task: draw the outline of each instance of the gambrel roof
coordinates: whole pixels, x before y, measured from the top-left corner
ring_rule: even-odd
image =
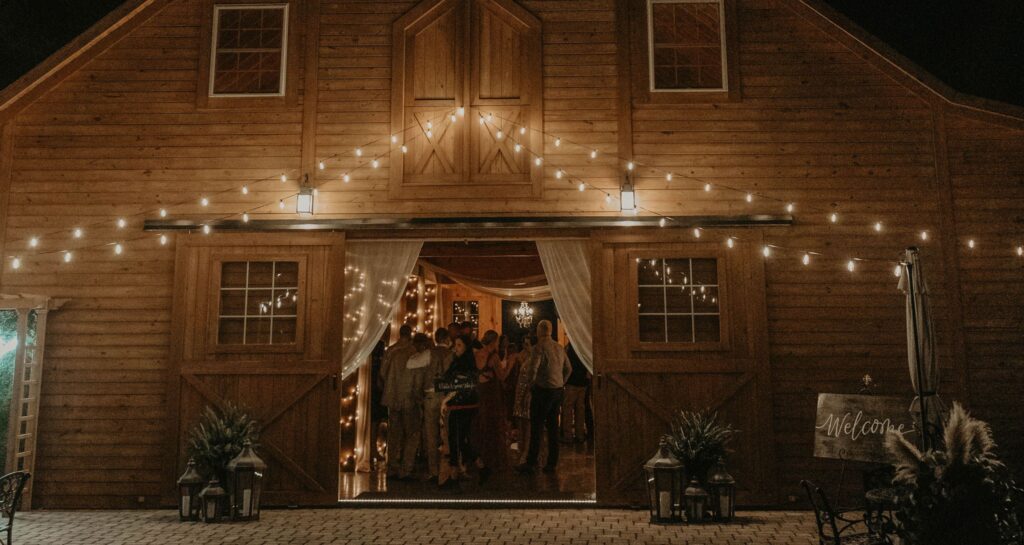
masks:
[[[845,16],[825,4],[823,0],[782,0],[783,4],[821,30],[832,36],[870,63],[889,75],[933,105],[939,107],[949,107],[965,115],[980,116],[989,121],[1024,127],[1024,108],[993,100],[978,97],[957,91],[861,28]],[[129,33],[175,0],[126,0],[123,4],[33,69],[0,92],[0,121],[9,118],[44,94],[63,79]]]

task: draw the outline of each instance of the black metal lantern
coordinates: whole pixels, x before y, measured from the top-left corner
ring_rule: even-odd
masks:
[[[227,514],[227,502],[228,498],[227,493],[215,477],[199,494],[200,512],[200,517],[202,521],[209,523],[220,522]]]
[[[731,521],[735,515],[735,495],[736,489],[734,477],[728,473],[723,458],[719,458],[718,462],[712,469],[707,479],[708,483],[709,502],[714,521],[726,522]]]
[[[250,442],[246,441],[241,452],[228,465],[228,470],[230,482],[231,506],[231,517],[236,520],[258,520],[260,513],[260,500],[263,476],[267,466],[265,462],[255,454]]]
[[[665,443],[661,443],[658,451],[644,466],[647,490],[649,498],[650,511],[651,523],[677,523],[682,522],[682,499],[683,465],[671,452]]]
[[[704,521],[708,495],[705,489],[702,487],[697,479],[692,479],[684,493],[684,499],[687,522],[696,523]]]
[[[205,482],[196,469],[194,460],[189,459],[186,470],[177,481],[178,486],[179,516],[181,521],[195,521],[199,519],[199,509],[200,507],[199,496]]]

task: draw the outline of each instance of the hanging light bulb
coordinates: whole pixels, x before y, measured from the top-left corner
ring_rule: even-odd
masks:
[[[71,251],[65,251],[63,254],[63,261],[66,263],[70,263],[72,260],[73,256]]]
[[[80,228],[75,228],[72,233],[74,238],[82,238],[84,234],[83,230]]]
[[[635,166],[633,162],[632,161],[628,161],[626,165],[626,169],[630,171],[634,170]]]
[[[762,250],[764,257],[769,257],[771,254],[771,248],[767,245],[765,245]]]
[[[880,222],[875,222],[874,226],[874,230],[877,232],[881,232],[883,228],[883,224]]]
[[[34,236],[29,239],[28,243],[28,247],[31,248],[36,248],[39,244],[39,238]]]
[[[464,116],[465,114],[465,108],[460,106],[457,110],[457,114],[460,116]]]
[[[554,141],[554,146],[556,147],[560,147],[561,143],[561,141],[560,137],[556,137]]]
[[[541,157],[537,157],[534,161],[536,166],[541,166],[542,162],[542,161]]]
[[[584,192],[585,190],[585,186],[584,182],[580,182],[578,185],[578,189],[580,192]]]
[[[457,118],[455,114],[451,114],[449,118],[451,123],[455,123],[457,122]]]
[[[356,157],[361,157],[363,154],[363,152],[361,148],[357,147],[354,151]]]
[[[605,202],[606,204],[610,204],[612,200],[612,199],[611,195],[606,193],[605,196]]]
[[[318,164],[319,171],[320,170],[325,170],[326,166],[326,164],[324,161],[320,161]]]
[[[485,121],[485,119],[482,114],[481,114],[478,119],[479,125],[484,125]]]
[[[527,129],[525,126],[521,126],[519,130],[520,135],[525,135],[527,131]]]
[[[810,256],[808,253],[804,253],[801,260],[803,265],[809,265],[810,261]]]
[[[747,203],[751,203],[753,200],[753,196],[751,193],[747,193],[745,197],[745,199]]]
[[[162,208],[159,211],[159,216],[162,218],[166,218],[168,214],[168,212],[166,209]]]
[[[590,159],[596,159],[598,155],[598,151],[596,149],[592,149],[589,156],[590,156]]]
[[[204,207],[207,207],[209,204],[209,199],[205,197],[202,197],[200,200],[200,205]]]
[[[250,220],[250,215],[246,212],[242,214],[242,219],[243,223],[248,223]]]
[[[487,121],[489,122],[493,122],[493,113],[488,113],[487,116]]]
[[[168,242],[168,238],[166,234],[161,234],[159,238],[160,244],[165,246]]]
[[[202,230],[204,234],[210,234],[212,229],[211,229],[210,225],[206,224],[205,223],[202,227]]]
[[[282,183],[286,183],[287,181],[287,175],[282,173],[280,176],[280,180]]]
[[[667,223],[667,221],[665,217],[661,217],[659,221],[659,226],[661,227],[665,227]]]
[[[285,203],[284,199],[280,199],[278,205],[280,207],[278,208],[283,210],[285,207]]]
[[[519,153],[520,152],[522,148],[520,144],[519,143],[515,143],[514,147],[514,151],[517,153]]]
[[[922,241],[927,241],[929,237],[928,231],[921,231],[920,233],[920,237]]]
[[[836,212],[832,212],[829,217],[830,222],[835,223],[837,223],[838,219],[838,215]]]
[[[693,234],[695,238],[700,238],[701,236],[701,229],[698,227],[697,227],[693,229]]]
[[[732,249],[735,245],[735,241],[733,237],[728,237],[726,240],[726,244],[728,248]]]
[[[1024,256],[1024,245],[1018,245],[1016,249],[1016,252],[1018,256]]]
[[[970,249],[974,249],[976,245],[975,240],[973,239],[969,239],[967,244]]]
[[[11,265],[12,269],[16,270],[20,268],[21,266],[21,259],[18,257],[14,257],[11,262]]]
[[[497,140],[501,140],[503,137],[503,131],[499,129],[496,131],[496,135],[495,135]]]
[[[349,183],[351,179],[350,174],[346,173],[342,176],[343,183]]]
[[[126,220],[123,218],[119,218],[117,221],[117,227],[120,228],[125,228],[127,224]]]
[[[380,163],[378,159],[374,159],[371,163],[371,166],[374,170],[375,169],[379,168],[380,164]]]
[[[671,182],[673,178],[673,174],[670,172],[665,175],[666,181]]]
[[[392,144],[396,144],[398,141],[398,136],[396,135],[391,135],[390,140]]]
[[[791,213],[794,211],[795,207],[794,203],[788,203],[786,206],[786,211],[787,213]]]
[[[431,129],[427,129],[425,133],[426,138],[428,139],[432,138],[433,134]]]
[[[847,262],[847,270],[852,273],[855,269],[855,261],[852,259]]]
[[[712,188],[712,185],[709,183],[705,183],[704,186],[704,191],[706,192],[710,192]]]
[[[123,249],[122,244],[118,243],[114,245],[114,252],[116,255],[120,255],[123,253]]]
[[[901,277],[902,273],[902,266],[901,264],[897,264],[894,268],[893,272],[895,277]]]

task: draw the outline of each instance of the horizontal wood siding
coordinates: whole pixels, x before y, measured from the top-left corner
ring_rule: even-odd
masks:
[[[991,423],[1002,454],[1018,473],[1024,469],[1024,419],[1020,404],[1024,393],[1024,258],[1016,256],[1015,247],[1024,244],[1024,130],[1009,128],[949,114],[946,118],[949,167],[952,186],[964,307],[965,337],[969,368],[970,404],[978,416]],[[971,237],[977,239],[978,245],[973,251],[966,244]]]

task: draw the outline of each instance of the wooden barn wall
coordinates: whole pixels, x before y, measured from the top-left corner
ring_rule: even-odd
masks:
[[[1024,422],[1020,403],[1024,392],[1024,260],[1015,255],[1015,247],[1024,243],[1024,131],[955,115],[946,115],[945,120],[950,183],[952,187],[959,253],[959,270],[964,308],[965,340],[968,366],[970,406],[978,416],[991,422],[1003,455],[1019,475],[1024,471]],[[967,249],[966,242],[971,237],[980,242],[974,250]]]
[[[940,161],[943,130],[929,104],[811,23],[786,0],[739,0],[737,4],[741,101],[634,107],[631,118],[635,159],[675,171],[673,183],[641,168],[637,176],[642,206],[668,214],[781,213],[780,203],[745,202],[739,193],[700,190],[704,180],[798,202],[794,226],[765,230],[768,243],[854,256],[893,258],[925,228],[934,236],[922,246],[935,301],[945,392],[957,390],[962,370],[953,368],[956,334],[947,281],[960,277],[965,301],[966,347],[971,359],[971,403],[1003,429],[1021,425],[1011,402],[1020,389],[1021,307],[1005,291],[1022,292],[1019,263],[986,246],[954,260],[957,239],[940,237],[940,217],[955,217],[959,234],[1021,231],[1021,134],[948,117],[948,166]],[[211,195],[209,209],[187,204],[174,216],[202,218],[242,210],[243,202],[266,203],[293,192],[303,155],[303,106],[270,110],[196,110],[201,21],[198,0],[178,0],[15,117],[10,202],[4,217],[8,249],[34,234],[69,228]],[[161,247],[153,240],[133,243],[115,260],[109,246],[77,253],[73,264],[61,265],[57,254],[31,259],[20,272],[3,271],[2,291],[42,293],[71,299],[49,324],[35,503],[39,507],[126,507],[159,504],[174,247]],[[839,464],[810,458],[816,393],[856,391],[861,375],[872,374],[884,392],[909,394],[901,301],[889,263],[864,262],[850,275],[841,261],[817,259],[805,269],[796,255],[778,254],[767,262],[767,307],[780,501],[794,493],[800,477],[832,481]],[[322,185],[317,204],[343,216],[454,215],[483,212],[557,214],[611,212],[602,195],[553,178],[554,164],[609,191],[617,191],[619,139],[616,15],[614,0],[527,0],[521,3],[543,21],[545,130],[602,152],[595,162],[578,146],[545,144],[547,175],[542,199],[467,200],[448,193],[433,200],[389,199],[387,158],[378,170],[360,169],[347,186],[339,178],[357,165],[345,157],[314,174]],[[389,130],[391,22],[415,4],[409,1],[321,1],[317,56],[317,105],[311,158],[328,158],[376,140],[366,156],[385,155]],[[140,234],[138,221],[120,235],[111,224],[88,230],[87,241],[103,242]],[[247,197],[223,190],[285,171],[290,182],[263,182]],[[819,210],[836,205],[841,220],[833,226]],[[1020,434],[1005,434],[1001,442],[1021,452]],[[948,203],[942,174],[947,168],[956,199]],[[60,250],[64,240],[45,237],[43,250]],[[946,263],[960,263],[956,276],[947,274]],[[875,220],[886,225],[881,235],[871,231]],[[980,211],[996,202],[1004,209]]]

